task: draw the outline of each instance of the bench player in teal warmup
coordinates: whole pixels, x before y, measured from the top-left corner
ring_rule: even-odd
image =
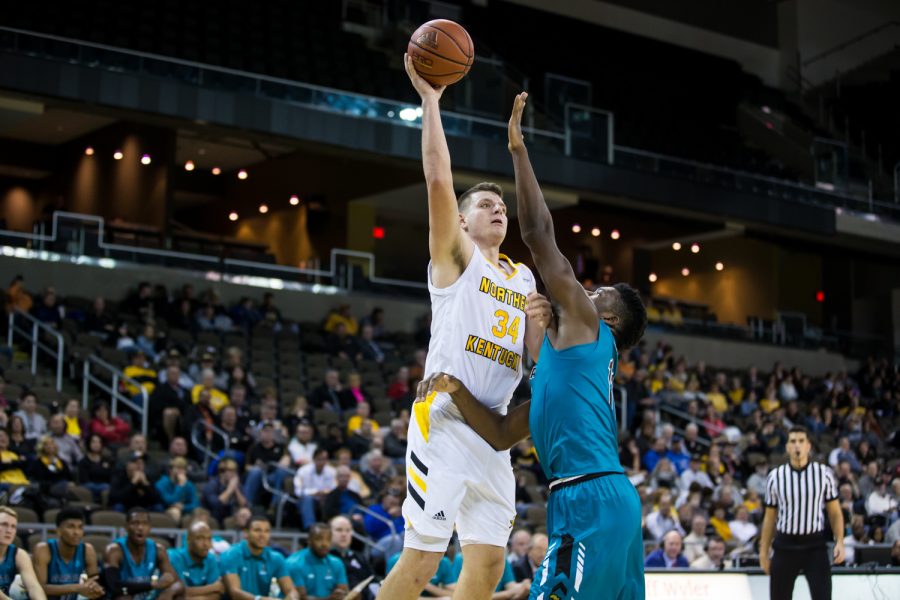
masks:
[[[509,126],[509,147],[515,167],[518,216],[521,233],[557,311],[554,319],[533,300],[528,314],[549,324],[531,381],[532,399],[503,416],[482,405],[455,377],[439,372],[428,377],[419,385],[419,398],[432,391],[449,393],[469,425],[497,450],[505,449],[531,434],[542,467],[551,483],[548,504],[549,549],[532,583],[531,600],[644,598],[643,549],[641,534],[641,508],[639,496],[620,466],[613,388],[619,353],[639,342],[646,324],[646,311],[636,290],[623,283],[586,293],[556,245],[553,224],[525,149],[520,122],[527,94],[517,96]]]

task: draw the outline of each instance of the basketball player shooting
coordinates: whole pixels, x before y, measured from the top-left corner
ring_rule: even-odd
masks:
[[[523,351],[527,334],[532,338],[528,346],[536,349],[544,332],[540,327],[527,325],[527,301],[534,288],[534,277],[526,266],[514,263],[499,251],[507,230],[507,216],[500,186],[482,182],[455,198],[449,151],[440,118],[439,101],[445,87],[434,87],[417,74],[409,56],[405,60],[407,73],[422,102],[422,144],[423,166],[428,193],[430,262],[427,276],[434,322],[425,373],[445,372],[461,379],[488,408],[503,414],[521,378]],[[447,394],[432,393],[415,406],[409,428],[406,460],[408,487],[403,509],[406,525],[403,554],[385,582],[379,597],[396,600],[417,598],[435,572],[456,526],[464,556],[463,569],[453,596],[469,600],[489,599],[504,570],[504,551],[515,517],[515,483],[508,450],[496,451],[467,425]]]
[[[586,293],[556,243],[551,214],[546,206],[525,147],[520,124],[527,96],[524,92],[516,98],[509,126],[509,147],[515,167],[519,226],[556,309],[556,318],[546,332],[531,383],[532,399],[503,416],[476,400],[478,394],[452,374],[434,374],[420,384],[417,396],[424,397],[437,391],[450,394],[466,421],[496,449],[506,449],[531,434],[542,467],[550,483],[547,526],[550,540],[546,556],[535,573],[529,599],[570,598],[644,598],[641,501],[619,463],[613,385],[619,353],[639,342],[646,324],[646,311],[636,291],[624,283]]]

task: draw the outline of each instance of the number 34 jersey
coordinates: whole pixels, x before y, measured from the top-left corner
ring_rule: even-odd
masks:
[[[426,375],[438,372],[446,372],[460,379],[477,399],[489,408],[505,414],[512,395],[522,377],[526,320],[526,296],[535,290],[534,275],[525,265],[513,263],[504,254],[499,255],[512,271],[508,273],[489,261],[476,246],[467,267],[456,282],[444,289],[432,286],[430,264],[428,276],[432,308],[431,338],[425,368]],[[439,393],[434,400],[435,408],[441,408],[461,419],[461,415],[447,395]]]

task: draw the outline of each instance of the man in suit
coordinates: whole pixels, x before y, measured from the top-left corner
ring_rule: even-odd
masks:
[[[543,560],[548,548],[548,539],[547,535],[540,533],[536,533],[532,537],[525,555],[515,560],[512,564],[515,581],[520,582],[527,579],[532,581],[535,573]]]
[[[649,554],[645,560],[645,567],[668,568],[688,568],[690,565],[682,553],[682,538],[680,533],[675,530],[669,530],[663,537],[661,547]]]

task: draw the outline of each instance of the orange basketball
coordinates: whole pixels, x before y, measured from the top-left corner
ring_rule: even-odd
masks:
[[[412,35],[406,51],[412,58],[415,69],[419,75],[434,85],[449,85],[457,82],[467,74],[474,60],[474,45],[470,36],[462,26],[450,20],[438,19],[422,24]]]

